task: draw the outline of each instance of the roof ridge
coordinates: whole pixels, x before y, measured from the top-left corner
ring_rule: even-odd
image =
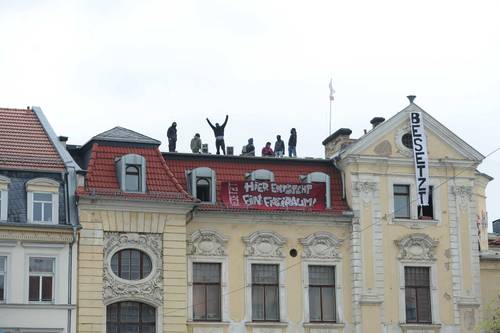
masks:
[[[156,151],[159,156],[161,160],[161,162],[164,167],[167,174],[172,182],[179,191],[181,193],[189,199],[192,200],[199,200],[195,198],[189,193],[184,189],[175,176],[168,166],[159,148],[157,148]]]

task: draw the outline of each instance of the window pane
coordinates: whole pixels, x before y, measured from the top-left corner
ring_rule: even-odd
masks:
[[[143,325],[141,331],[141,333],[155,333],[155,329],[154,325]]]
[[[143,275],[140,277],[143,278],[147,277],[150,273],[152,269],[152,264],[151,260],[147,254],[143,253],[141,253],[143,262]]]
[[[122,302],[120,308],[120,321],[123,322],[138,322],[139,320],[139,307],[140,303],[134,302]]]
[[[155,323],[155,308],[146,304],[143,304],[141,305],[142,309],[142,322],[145,323]]]
[[[408,218],[410,218],[409,196],[405,195],[395,195],[394,198],[394,213],[395,217]]]
[[[0,272],[5,272],[5,267],[6,257],[4,256],[0,256]]]
[[[42,206],[43,204],[39,202],[34,202],[33,205],[33,221],[42,221]]]
[[[4,275],[0,275],[0,300],[4,300]]]
[[[44,203],[43,217],[43,221],[50,222],[48,221],[52,221],[52,203]]]
[[[116,322],[118,319],[118,304],[116,303],[108,306],[107,307],[107,319],[108,323],[110,321]]]
[[[207,319],[210,320],[219,320],[220,318],[220,286],[218,285],[207,285]]]
[[[405,296],[406,314],[406,318],[407,322],[416,322],[417,318],[416,294],[416,293],[414,288],[409,288],[407,287],[405,291]]]
[[[394,185],[394,194],[409,194],[409,185]]]
[[[133,280],[138,280],[142,277],[140,277],[140,272],[141,264],[140,262],[141,252],[137,251],[130,251],[130,265],[131,269],[130,274],[130,279]]]
[[[211,193],[210,180],[206,178],[198,178],[196,182],[196,195],[198,199],[204,202],[210,202],[211,200]]]
[[[309,287],[309,303],[310,321],[321,321],[321,305],[320,292],[320,288],[318,287]]]
[[[334,286],[334,266],[315,266],[311,265],[309,268],[309,285],[329,285]]]
[[[137,166],[128,166],[126,169],[125,183],[125,187],[126,191],[140,191],[140,168]]]
[[[33,200],[36,201],[45,201],[52,202],[52,194],[50,193],[33,193]]]
[[[263,320],[265,319],[264,312],[264,288],[263,286],[253,285],[252,288],[252,319],[255,320]]]
[[[206,314],[205,307],[206,309],[205,289],[205,285],[200,285],[194,284],[193,287],[193,316],[195,320],[201,320],[206,318]]]
[[[408,286],[420,287],[425,286],[429,286],[430,281],[429,278],[429,268],[427,267],[405,267],[405,285]]]
[[[278,287],[276,286],[266,286],[265,289],[265,320],[279,320],[279,294]]]
[[[137,324],[122,324],[121,323],[119,332],[122,333],[139,333],[139,325]]]
[[[323,321],[335,321],[335,301],[334,288],[332,287],[322,287],[322,309]]]
[[[42,279],[42,301],[51,301],[52,299],[52,277],[50,276],[43,276]]]
[[[419,288],[416,290],[417,298],[417,305],[418,321],[421,322],[431,322],[431,311],[430,290],[427,288]]]
[[[121,265],[120,270],[121,274],[119,276],[124,279],[130,279],[130,251],[126,250],[122,250],[124,251],[120,251],[121,259]]]
[[[39,301],[39,288],[40,280],[39,282],[40,277],[36,276],[30,276],[29,279],[29,301]]]
[[[54,259],[52,258],[32,258],[34,257],[30,258],[29,271],[32,272],[42,272],[53,273],[53,267]]]
[[[193,263],[193,283],[220,283],[220,264],[216,263]]]
[[[260,264],[252,264],[252,283],[278,284],[278,265]]]

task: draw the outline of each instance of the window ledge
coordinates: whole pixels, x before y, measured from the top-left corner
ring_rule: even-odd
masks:
[[[245,326],[254,327],[288,327],[288,322],[274,322],[268,321],[270,322],[261,321],[263,322],[245,322]]]
[[[187,324],[191,326],[197,326],[210,327],[225,326],[229,326],[230,324],[230,322],[226,321],[188,321]]]
[[[439,332],[442,325],[438,324],[423,324],[414,323],[416,324],[401,323],[400,326],[402,330],[403,333],[407,333],[420,332],[424,333]]]
[[[343,323],[336,323],[330,322],[332,323],[326,322],[308,322],[303,324],[303,327],[307,328],[326,329],[335,329],[342,328],[346,325]]]
[[[431,219],[433,220],[421,219],[411,219],[397,218],[393,218],[392,221],[393,224],[402,225],[407,227],[411,229],[421,229],[430,226],[435,226],[439,224],[439,220]]]

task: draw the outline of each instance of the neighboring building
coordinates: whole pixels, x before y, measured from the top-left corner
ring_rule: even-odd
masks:
[[[76,172],[80,169],[73,161],[57,137],[39,108],[31,109],[0,109],[0,331],[12,333],[37,332],[64,333],[75,332],[76,312],[76,234],[78,223],[74,195],[76,184]]]
[[[478,166],[485,157],[412,102],[414,97],[409,95],[410,105],[385,122],[383,118],[373,118],[372,123],[374,128],[357,140],[350,139],[350,130],[342,128],[324,141],[326,153],[342,171],[348,202],[355,214],[352,236],[352,307],[354,332],[472,332],[481,319],[481,287],[479,244],[487,248],[485,237],[488,227],[477,218],[485,212],[485,187],[492,178],[477,171]],[[417,187],[412,137],[410,127],[411,112],[420,112],[424,123],[428,152],[428,167],[430,179],[430,205],[422,209],[417,204]],[[489,285],[487,290],[499,289],[500,271],[495,271],[485,284],[491,284],[496,280],[496,285]]]

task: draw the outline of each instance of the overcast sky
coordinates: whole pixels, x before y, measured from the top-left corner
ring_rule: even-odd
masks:
[[[417,94],[416,103],[486,156],[500,145],[500,19],[500,1],[401,1],[209,1],[20,1],[0,0],[0,107],[40,106],[59,135],[70,136],[69,143],[82,144],[94,135],[118,125],[132,129],[162,141],[162,149],[167,150],[166,130],[174,120],[178,123],[178,151],[189,152],[189,140],[197,131],[213,152],[213,135],[204,118],[222,122],[227,113],[226,143],[239,152],[250,136],[254,138],[257,150],[280,134],[287,140],[290,127],[297,127],[299,156],[323,157],[322,141],[328,134],[328,82],[332,76],[336,92],[333,107],[333,128],[346,127],[353,129],[353,137],[358,137],[371,126],[368,121],[376,115],[388,118],[408,105],[406,94]],[[500,180],[495,180],[488,185],[488,206],[490,221],[500,217]],[[500,178],[500,151],[485,160],[479,170]]]

